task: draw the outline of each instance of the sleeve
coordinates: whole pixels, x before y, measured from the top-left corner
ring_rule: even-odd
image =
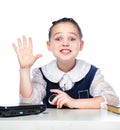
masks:
[[[104,98],[105,102],[101,103],[101,108],[107,108],[106,104],[107,106],[107,104],[114,105],[118,105],[119,103],[119,99],[117,95],[109,83],[107,83],[104,79],[104,77],[101,73],[100,69],[98,69],[96,73],[94,78],[90,87],[90,94],[94,97],[98,96],[102,96]]]
[[[44,98],[46,94],[46,84],[45,80],[44,80],[42,75],[39,69],[38,68],[34,68],[36,69],[33,69],[32,74],[32,78],[31,82],[32,82],[33,91],[31,97],[27,98],[25,98],[20,95],[20,102],[23,103],[25,103],[38,104],[42,103],[42,101]]]

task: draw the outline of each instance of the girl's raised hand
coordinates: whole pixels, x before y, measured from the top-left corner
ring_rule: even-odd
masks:
[[[20,68],[29,68],[34,64],[36,60],[42,56],[42,54],[38,54],[34,56],[33,55],[33,51],[32,38],[30,37],[28,38],[28,42],[25,36],[24,37],[23,35],[22,40],[19,38],[17,39],[18,43],[18,48],[13,42],[13,47],[17,55],[20,66]]]

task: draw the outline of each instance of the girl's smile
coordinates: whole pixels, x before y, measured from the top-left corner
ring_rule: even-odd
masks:
[[[69,49],[62,49],[60,50],[61,54],[66,55],[70,54],[72,51]]]

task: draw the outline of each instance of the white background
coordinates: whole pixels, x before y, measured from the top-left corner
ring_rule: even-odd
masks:
[[[111,84],[118,95],[120,95],[120,88],[119,90],[120,84],[119,80],[120,66],[119,59],[120,51],[119,53],[120,35],[120,7],[119,0],[42,0],[0,0],[0,103],[14,103],[18,102],[19,88],[19,66],[17,58],[15,53],[12,47],[12,43],[17,43],[17,38],[23,35],[30,36],[33,38],[34,50],[34,54],[41,53],[43,54],[43,58],[39,59],[32,68],[41,66],[47,63],[54,58],[51,53],[47,51],[46,44],[48,37],[48,30],[51,25],[52,21],[56,20],[63,17],[71,17],[75,19],[79,24],[82,30],[84,36],[83,39],[85,43],[84,49],[80,53],[78,57],[87,61],[99,67],[104,75],[106,80]]]

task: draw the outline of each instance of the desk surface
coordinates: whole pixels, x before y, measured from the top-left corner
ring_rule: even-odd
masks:
[[[93,109],[89,110],[75,109],[47,109],[46,111],[40,114],[36,115],[25,116],[17,117],[4,118],[0,118],[0,130],[22,130],[62,130],[66,129],[73,130],[82,128],[85,130],[91,130],[89,129],[96,130],[106,129],[113,130],[120,130],[120,115],[110,112],[106,110]]]

